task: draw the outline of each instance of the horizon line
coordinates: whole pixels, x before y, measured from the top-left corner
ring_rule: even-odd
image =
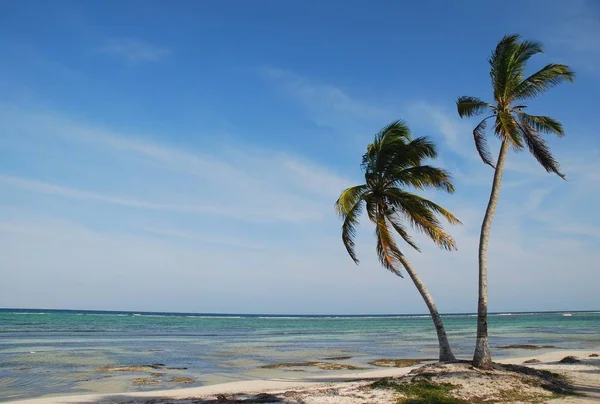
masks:
[[[255,317],[259,316],[280,317],[361,317],[369,316],[378,317],[394,316],[403,317],[426,316],[430,317],[429,313],[400,314],[396,313],[372,314],[367,313],[359,314],[337,314],[333,313],[311,314],[305,314],[283,313],[278,314],[270,313],[233,313],[211,312],[188,312],[158,311],[136,310],[75,309],[59,309],[37,308],[26,308],[0,307],[0,311],[43,311],[66,312],[116,313],[137,314],[188,315],[215,316],[236,316]],[[488,314],[494,315],[503,314],[528,314],[577,313],[589,313],[600,312],[600,309],[591,309],[589,310],[557,310],[535,311],[507,311],[489,312]],[[477,315],[477,312],[449,312],[440,314],[444,315]]]

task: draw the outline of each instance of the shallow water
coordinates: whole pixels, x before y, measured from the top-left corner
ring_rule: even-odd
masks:
[[[330,361],[369,368],[368,362],[377,358],[436,358],[437,342],[434,329],[428,316],[297,316],[212,315],[169,313],[98,312],[0,309],[0,401],[42,396],[97,392],[121,392],[198,386],[220,382],[266,377],[303,377],[313,373],[334,372],[308,368],[276,369],[259,369],[262,365],[286,362],[314,361],[337,356],[352,356],[350,360]],[[503,313],[490,316],[490,341],[495,356],[529,355],[531,351],[500,349],[499,346],[518,344],[551,345],[564,349],[598,349],[600,345],[600,312],[574,312],[569,318],[557,313]],[[458,314],[443,316],[456,355],[466,357],[471,356],[475,329],[475,315]],[[120,366],[164,363],[162,368],[138,372],[103,371],[97,368],[109,365]],[[194,384],[184,384],[170,380],[174,377],[193,378]],[[153,384],[135,384],[132,379],[141,378]]]

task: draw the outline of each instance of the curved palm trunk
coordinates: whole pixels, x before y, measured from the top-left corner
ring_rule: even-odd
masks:
[[[476,345],[473,360],[473,366],[481,368],[490,368],[492,364],[492,360],[489,348],[488,338],[487,311],[488,298],[487,293],[487,252],[492,223],[495,213],[499,198],[499,194],[504,166],[509,146],[508,140],[504,140],[501,147],[494,175],[490,197],[481,228],[479,250],[479,278],[478,301],[478,311]]]
[[[439,343],[439,362],[446,362],[455,361],[456,359],[450,347],[449,343],[441,317],[433,300],[426,287],[404,255],[400,255],[399,259],[414,283],[425,302],[429,310],[436,329]]]

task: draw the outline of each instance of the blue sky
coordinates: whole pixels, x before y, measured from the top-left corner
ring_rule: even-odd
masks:
[[[421,313],[427,310],[409,279],[399,279],[379,267],[375,259],[372,229],[366,219],[357,237],[361,266],[354,266],[339,240],[340,224],[332,207],[341,189],[361,181],[360,156],[377,129],[397,118],[406,120],[415,134],[429,136],[437,142],[441,157],[435,163],[454,172],[457,194],[424,193],[456,213],[465,225],[449,229],[458,242],[459,252],[441,252],[419,236],[423,252],[406,251],[444,313],[475,311],[478,230],[488,196],[492,170],[477,159],[470,133],[476,121],[458,119],[453,103],[460,94],[491,99],[487,58],[501,36],[512,32],[544,42],[547,52],[531,61],[531,70],[550,62],[568,63],[577,73],[576,84],[560,86],[530,103],[532,113],[554,116],[564,123],[568,137],[548,140],[568,177],[567,182],[546,173],[526,152],[510,156],[492,237],[489,257],[490,311],[598,309],[600,216],[591,211],[600,203],[600,146],[596,97],[600,89],[600,7],[593,1],[486,2],[244,1],[194,2],[190,1],[56,2],[11,1],[0,4],[0,220],[0,307],[27,307],[215,312],[290,313]]]

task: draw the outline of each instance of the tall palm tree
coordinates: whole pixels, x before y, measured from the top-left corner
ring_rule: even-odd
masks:
[[[487,315],[487,251],[491,226],[499,197],[499,191],[507,153],[510,147],[517,152],[526,146],[538,162],[549,172],[565,178],[541,133],[554,134],[561,137],[565,135],[561,122],[549,117],[526,114],[525,100],[533,98],[566,81],[573,82],[575,74],[568,66],[560,64],[549,64],[529,76],[524,76],[527,61],[534,55],[543,52],[542,44],[534,41],[520,40],[520,35],[507,35],[498,44],[489,61],[494,100],[491,104],[474,97],[460,96],[457,101],[458,114],[462,117],[469,117],[485,113],[489,115],[474,128],[473,133],[477,150],[484,163],[495,169],[490,197],[481,228],[479,250],[479,283],[477,337],[473,362],[475,366],[484,368],[490,367],[492,362],[488,342]],[[499,155],[495,164],[488,149],[485,133],[487,122],[489,118],[494,118],[494,132],[501,142]]]
[[[408,233],[405,222],[410,223],[415,229],[424,233],[442,248],[449,250],[457,249],[451,236],[444,232],[436,214],[443,216],[449,223],[456,224],[461,223],[454,215],[437,204],[405,190],[406,186],[421,190],[430,186],[451,193],[455,192],[449,173],[442,169],[422,164],[423,160],[437,156],[434,144],[426,138],[422,137],[413,139],[407,125],[401,121],[396,121],[381,130],[375,137],[374,142],[369,145],[362,161],[362,166],[365,176],[365,184],[348,188],[342,192],[335,205],[336,210],[343,219],[342,232],[342,240],[350,256],[357,265],[359,263],[354,249],[356,229],[365,206],[369,220],[374,223],[377,242],[377,254],[382,266],[397,275],[401,276],[401,266],[406,270],[427,305],[435,326],[439,342],[439,361],[451,361],[455,359],[449,344],[441,317],[430,294],[412,266],[397,245],[392,234],[392,230],[398,233],[405,242],[415,249],[420,250]]]

